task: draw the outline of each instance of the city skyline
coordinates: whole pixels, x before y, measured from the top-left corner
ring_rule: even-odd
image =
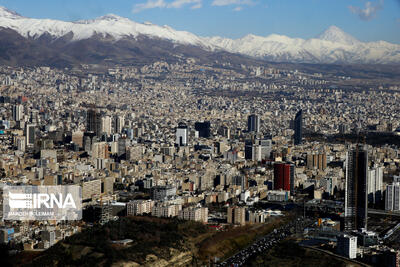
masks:
[[[400,183],[400,115],[398,103],[400,96],[399,74],[385,80],[370,74],[366,78],[354,71],[349,78],[331,74],[331,70],[296,69],[290,64],[258,66],[243,62],[237,64],[221,61],[201,63],[189,58],[176,62],[159,61],[128,66],[111,66],[102,70],[93,65],[83,65],[70,68],[0,66],[0,110],[0,143],[2,151],[0,158],[0,193],[7,197],[7,186],[50,186],[60,188],[73,185],[81,190],[82,220],[60,223],[55,219],[45,223],[37,223],[25,217],[9,217],[20,211],[5,201],[4,219],[0,225],[0,244],[8,251],[17,251],[4,259],[11,262],[32,261],[42,266],[57,266],[61,257],[63,265],[77,266],[92,259],[95,264],[107,261],[113,263],[133,261],[144,267],[162,262],[169,266],[186,266],[195,260],[204,265],[213,257],[217,266],[246,266],[255,261],[281,267],[285,254],[278,255],[273,262],[263,257],[280,246],[284,249],[299,246],[297,242],[330,239],[330,250],[316,242],[315,248],[376,266],[386,266],[400,259]],[[89,238],[94,239],[90,247],[99,256],[94,259],[91,252],[76,259],[68,252],[87,245]],[[226,252],[227,243],[248,239],[243,250],[234,246]],[[127,251],[116,259],[105,252],[116,253],[120,245],[126,246]],[[117,238],[111,236],[92,235],[96,231],[118,233]],[[183,232],[188,233],[175,244],[170,242],[170,236],[178,236]],[[291,260],[310,266],[308,259],[303,257]],[[203,243],[213,248],[201,257]],[[325,254],[314,256],[312,261],[327,259]],[[186,254],[184,262],[176,263],[175,258]],[[163,253],[172,249],[174,254],[164,258]],[[357,147],[362,136],[366,144]],[[38,256],[27,258],[31,250]],[[32,211],[28,205],[21,212]],[[103,247],[101,241],[113,245]],[[154,254],[159,260],[149,259]]]
[[[318,266],[400,266],[400,14],[400,0],[207,0],[59,1],[39,0],[35,2],[0,0],[0,232],[0,248],[3,266],[79,266],[83,264],[115,266]]]
[[[35,2],[35,6],[20,0],[14,1],[2,0],[0,5],[17,12],[26,17],[39,18],[46,18],[69,21],[90,19],[112,13],[139,22],[149,21],[159,25],[167,25],[179,30],[189,31],[201,36],[219,36],[231,38],[240,38],[248,34],[267,36],[271,34],[278,34],[306,39],[315,37],[331,25],[335,25],[364,42],[383,40],[395,43],[400,43],[400,15],[400,2],[392,0],[382,1],[364,1],[358,0],[329,2],[308,0],[299,2],[289,1],[263,1],[247,0],[243,1],[229,0],[145,0],[128,3],[119,0],[108,3],[104,1],[87,1],[83,2],[73,1],[64,2],[56,1],[52,2],[46,0]]]

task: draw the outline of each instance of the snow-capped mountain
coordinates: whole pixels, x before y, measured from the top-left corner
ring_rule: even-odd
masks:
[[[8,28],[16,31],[21,35],[27,38],[37,39],[44,34],[49,34],[55,38],[60,38],[72,32],[72,41],[74,41],[91,38],[94,35],[111,36],[117,40],[127,37],[136,37],[141,34],[164,39],[184,44],[189,44],[193,45],[206,46],[202,39],[191,33],[183,31],[177,31],[167,26],[160,26],[149,23],[141,24],[113,14],[106,15],[92,20],[87,20],[72,22],[66,22],[57,20],[45,19],[37,19],[27,18],[20,15],[3,7],[0,7],[0,27]]]
[[[338,43],[346,45],[357,45],[361,42],[360,41],[345,32],[339,28],[335,26],[331,26],[325,31],[319,35],[318,34],[317,39],[327,41],[333,42],[334,43]]]
[[[63,60],[67,60],[72,55],[77,60],[84,55],[85,49],[90,51],[97,60],[109,58],[110,54],[122,52],[129,57],[161,54],[165,57],[172,53],[183,53],[189,56],[195,49],[198,54],[224,51],[244,55],[260,59],[283,62],[330,63],[400,63],[400,45],[392,44],[382,41],[365,43],[358,40],[334,26],[312,39],[291,38],[286,36],[274,34],[264,37],[251,34],[237,40],[219,37],[200,37],[188,32],[175,30],[168,26],[160,26],[149,23],[138,23],[128,19],[111,14],[94,19],[71,22],[47,19],[39,19],[27,18],[0,6],[0,28],[11,40],[19,39],[12,44],[17,46],[24,42],[23,47],[38,49],[38,44],[45,50],[50,49],[52,54],[57,54],[61,48],[63,53],[70,52],[63,56]],[[2,57],[8,60],[17,53],[8,45],[10,52]],[[0,37],[0,43],[8,41]],[[150,53],[149,48],[157,52],[158,53]],[[23,40],[12,34],[17,33]],[[179,45],[179,50],[173,51]],[[78,47],[82,51],[75,51]],[[91,48],[87,43],[91,42]],[[92,44],[97,41],[97,45]],[[108,45],[113,42],[113,46]]]
[[[400,45],[387,43],[383,41],[364,43],[351,36],[335,26],[332,26],[316,37],[311,39],[291,38],[285,36],[273,34],[266,37],[252,35],[248,35],[242,38],[236,40],[218,37],[205,38],[209,43],[227,51],[270,60],[274,61],[293,62],[322,63],[400,63]]]

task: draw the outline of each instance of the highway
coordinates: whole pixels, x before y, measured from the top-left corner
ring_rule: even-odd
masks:
[[[316,220],[299,218],[283,226],[274,230],[274,231],[259,239],[244,249],[236,253],[236,254],[222,262],[217,264],[216,266],[244,266],[249,259],[253,256],[257,254],[272,248],[274,246],[279,242],[285,239],[294,233],[289,230],[292,228],[304,230],[306,228],[312,225]],[[400,216],[400,212],[391,212],[382,210],[368,209],[369,214],[387,215],[396,216]]]
[[[291,230],[291,228],[300,229],[302,231],[313,224],[315,220],[299,218],[296,220],[294,220],[287,224],[281,227],[276,229],[270,233],[263,237],[259,239],[244,249],[240,251],[231,257],[227,259],[223,262],[217,264],[216,266],[244,266],[249,259],[250,258],[255,255],[271,248],[278,243],[293,234],[294,234]]]
[[[289,203],[291,202],[278,202],[264,201],[260,201],[260,203],[269,204],[271,204],[283,206],[291,204],[297,205],[297,207],[302,208],[304,207],[307,211],[322,211],[339,212],[343,212],[344,208],[344,203],[332,201],[314,202],[310,202],[310,201],[305,203],[297,202]],[[396,212],[391,211],[372,209],[368,208],[368,214],[386,215],[400,217],[400,212],[398,211],[394,211]]]
[[[368,214],[386,215],[394,216],[399,217],[400,217],[400,212],[387,211],[383,210],[369,209],[368,210]]]

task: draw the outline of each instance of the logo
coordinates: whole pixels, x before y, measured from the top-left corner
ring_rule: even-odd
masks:
[[[54,208],[55,204],[59,208],[66,208],[70,207],[72,208],[76,208],[76,205],[71,194],[72,193],[68,193],[63,202],[63,198],[60,192],[58,197],[54,194],[20,194],[18,193],[14,194],[10,192],[9,195],[9,202],[10,208],[16,209],[19,208],[24,209],[39,208],[39,209],[43,206],[47,208]]]
[[[10,192],[9,195],[9,202],[10,208],[15,209],[27,209],[32,208],[32,194],[22,194],[16,193],[14,194]]]
[[[3,218],[6,220],[80,220],[82,217],[82,211],[81,188],[80,186],[5,186],[3,190]]]

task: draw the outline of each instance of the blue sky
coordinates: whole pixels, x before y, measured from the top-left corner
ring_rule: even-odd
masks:
[[[221,36],[233,38],[240,38],[250,33],[263,36],[274,33],[303,38],[310,38],[316,36],[331,25],[335,25],[362,41],[370,41],[383,40],[400,44],[400,0],[248,0],[109,0],[0,0],[0,5],[16,11],[25,17],[60,19],[70,21],[82,19],[89,19],[111,13],[126,17],[138,22],[148,21],[161,25],[168,25],[176,29],[189,31],[202,36]]]

